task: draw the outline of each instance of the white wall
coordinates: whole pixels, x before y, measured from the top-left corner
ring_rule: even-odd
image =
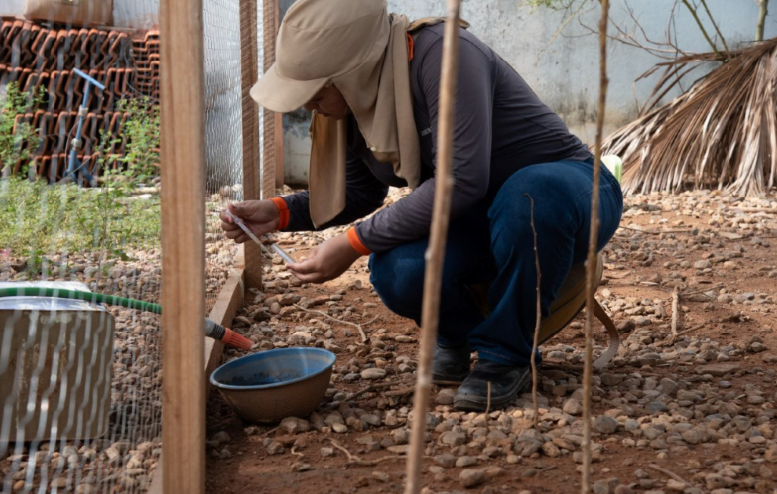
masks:
[[[593,142],[596,101],[598,97],[598,38],[582,25],[597,29],[600,12],[598,2],[590,1],[590,7],[579,18],[569,23],[562,35],[556,35],[567,14],[543,8],[533,11],[520,0],[463,0],[461,16],[472,24],[470,30],[495,50],[519,72],[541,98],[565,120],[573,132],[586,142]],[[637,114],[637,101],[643,104],[653,87],[655,76],[634,85],[634,80],[661,60],[640,49],[609,41],[608,58],[610,82],[606,120],[608,132],[633,119]],[[611,17],[625,32],[636,32],[636,25],[625,6],[632,6],[634,15],[650,38],[659,42],[664,40],[674,0],[612,0]],[[754,0],[707,0],[708,4],[731,48],[735,45],[753,38],[758,8]],[[306,124],[301,115],[285,118],[286,146],[286,179],[293,182],[304,182],[307,174],[309,141],[306,137]],[[675,16],[680,48],[687,51],[706,52],[710,49],[689,13],[680,4]],[[445,14],[445,0],[389,0],[390,11],[407,14],[410,19]],[[765,38],[777,36],[777,10],[773,7],[766,23]],[[294,0],[281,0],[281,6],[290,4]],[[667,95],[669,99],[677,95],[676,91]],[[706,26],[714,33],[710,23]]]

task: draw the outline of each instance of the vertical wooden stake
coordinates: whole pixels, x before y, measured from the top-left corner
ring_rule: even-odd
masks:
[[[263,119],[264,124],[263,135],[262,188],[262,198],[266,199],[275,196],[277,156],[277,130],[278,120],[281,120],[281,133],[282,131],[282,116],[263,108]],[[275,60],[275,45],[277,32],[278,0],[263,0],[263,71],[267,72]]]
[[[600,163],[602,151],[601,147],[608,81],[606,58],[606,41],[609,5],[609,0],[601,0],[602,14],[599,29],[600,59],[600,90],[596,125],[595,154],[593,173],[593,185],[591,222],[587,263],[587,300],[586,311],[584,381],[584,427],[583,452],[582,493],[587,494],[591,492],[591,469],[592,457],[591,432],[593,364],[593,326],[596,302],[594,297],[597,286],[595,279],[597,248],[597,240],[599,227]]]
[[[451,198],[454,182],[452,170],[453,135],[458,69],[459,21],[460,0],[448,0],[448,12],[445,28],[442,65],[438,128],[439,139],[437,156],[436,187],[429,245],[427,250],[422,313],[422,331],[417,382],[415,390],[414,410],[409,457],[407,465],[407,475],[406,494],[420,494],[420,474],[424,448],[427,413],[430,401],[432,365],[438,328],[442,273],[450,215]]]
[[[204,341],[203,337],[205,312],[205,129],[204,114],[203,9],[202,0],[162,0],[160,8],[161,60],[161,174],[163,186],[161,193],[162,217],[162,339],[164,376],[163,391],[163,487],[166,494],[196,494],[204,492],[205,470],[205,382],[203,353]]]
[[[530,358],[532,373],[532,396],[534,411],[534,426],[539,432],[539,416],[538,393],[538,372],[536,362],[536,356],[538,348],[542,317],[541,308],[541,271],[538,250],[538,239],[534,219],[534,198],[527,193],[523,194],[530,199],[531,223],[531,227],[533,234],[535,264],[537,280],[536,285],[536,314],[532,353]]]
[[[256,82],[258,75],[258,54],[257,13],[256,0],[240,0],[239,6],[240,12],[241,75],[242,119],[242,130],[243,200],[250,200],[259,199],[261,194],[259,168],[260,157],[259,146],[259,109],[257,104],[250,96],[250,89]],[[262,254],[259,246],[252,242],[246,242],[245,247],[245,267],[244,276],[246,288],[262,288]]]
[[[281,189],[284,184],[284,149],[283,126],[283,114],[277,113],[275,116],[275,166],[274,170],[275,184],[275,189]],[[274,31],[276,38],[280,27],[280,17],[279,0],[274,0],[275,12],[275,22]]]

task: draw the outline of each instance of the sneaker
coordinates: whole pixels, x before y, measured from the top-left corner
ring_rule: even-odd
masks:
[[[492,410],[502,408],[510,404],[529,382],[531,378],[531,368],[527,366],[509,366],[482,359],[477,361],[472,371],[459,387],[454,398],[454,408],[465,411],[484,411],[488,408]],[[488,385],[490,381],[490,404]]]
[[[459,347],[443,347],[437,344],[433,362],[433,383],[439,385],[458,385],[467,377],[470,371],[470,359],[471,351],[470,347],[466,345]]]

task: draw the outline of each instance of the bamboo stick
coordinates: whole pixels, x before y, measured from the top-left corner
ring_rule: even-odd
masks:
[[[541,310],[541,274],[540,263],[538,253],[538,242],[537,233],[534,220],[534,198],[528,194],[523,194],[530,199],[531,215],[531,227],[533,235],[535,263],[537,279],[536,286],[536,315],[533,344],[531,357],[532,381],[532,395],[534,411],[534,425],[535,429],[539,430],[538,382],[538,372],[536,362],[536,356],[539,343],[539,337],[542,317]]]
[[[765,20],[768,14],[768,0],[758,0],[759,9],[759,13],[757,19],[756,32],[755,37],[755,41],[763,41],[764,30]]]
[[[679,317],[679,291],[676,286],[672,295],[672,310],[671,329],[672,335],[670,344],[674,343],[678,335]]]
[[[600,61],[600,90],[596,125],[595,154],[593,173],[593,184],[591,222],[587,263],[587,278],[586,287],[587,291],[584,374],[583,380],[584,390],[584,426],[583,451],[582,494],[587,494],[591,493],[591,465],[592,461],[591,432],[593,364],[593,326],[596,301],[594,297],[597,286],[595,280],[598,230],[599,230],[600,163],[602,151],[602,138],[607,89],[608,83],[606,57],[607,25],[609,6],[609,0],[601,0],[601,7],[602,11],[599,29]]]
[[[460,0],[448,0],[443,47],[438,128],[439,139],[437,157],[435,197],[429,244],[426,254],[426,263],[422,312],[422,331],[419,364],[414,403],[414,412],[407,472],[406,494],[420,494],[420,476],[426,428],[426,421],[432,384],[431,378],[433,357],[438,327],[442,274],[450,215],[451,198],[454,182],[452,170],[453,132],[458,69],[458,41]]]

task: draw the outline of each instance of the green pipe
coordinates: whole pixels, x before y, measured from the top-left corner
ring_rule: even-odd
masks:
[[[0,288],[0,298],[21,296],[32,297],[43,297],[82,300],[96,304],[104,304],[124,307],[158,314],[162,314],[162,306],[157,304],[121,297],[96,293],[58,288],[26,287],[12,288]]]
[[[162,306],[160,305],[133,299],[97,293],[57,288],[29,287],[12,287],[0,289],[0,298],[7,297],[42,297],[77,300],[81,300],[95,304],[104,304],[118,306],[158,314],[162,314]],[[211,337],[224,343],[245,350],[249,350],[253,344],[250,340],[211,320],[206,318],[205,325],[205,335]]]

